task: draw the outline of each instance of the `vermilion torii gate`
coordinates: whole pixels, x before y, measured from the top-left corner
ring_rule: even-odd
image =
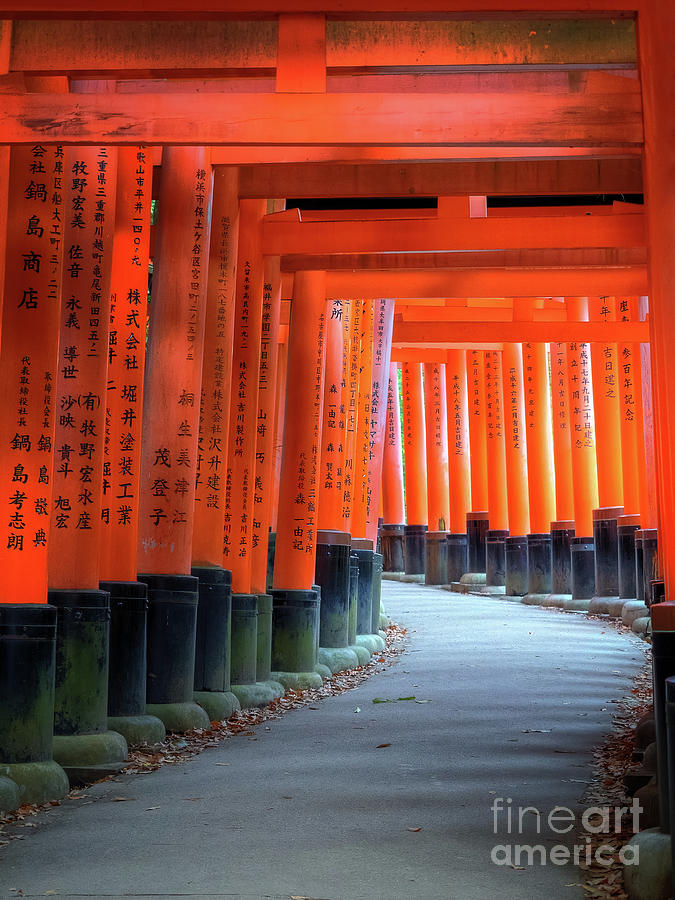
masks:
[[[467,569],[481,576],[480,536],[490,527],[487,585],[599,605],[635,597],[612,553],[635,530],[650,575],[658,523],[660,570],[669,598],[675,576],[671,419],[670,295],[673,289],[673,123],[673,8],[647,0],[525,0],[514,14],[505,0],[397,2],[291,3],[281,15],[270,4],[147,3],[26,2],[0,2],[0,184],[3,284],[2,369],[6,535],[0,542],[6,588],[0,606],[3,629],[35,628],[35,642],[48,640],[55,626],[46,590],[71,591],[59,615],[85,609],[86,629],[58,626],[58,668],[79,653],[99,686],[69,721],[75,746],[118,742],[91,765],[114,766],[121,744],[107,730],[104,680],[109,664],[117,726],[133,741],[144,713],[146,603],[152,709],[172,729],[203,721],[192,693],[229,695],[231,668],[247,686],[272,667],[286,686],[316,682],[316,633],[333,635],[321,658],[329,667],[378,644],[377,560],[372,533],[384,417],[387,340],[373,353],[382,298],[394,299],[391,361],[404,364],[417,385],[419,365],[438,383],[429,400],[440,405],[444,377],[451,497],[427,497],[427,509],[442,510],[431,530],[452,532],[469,516]],[[39,771],[25,798],[56,796],[65,782],[51,761],[51,727],[14,674],[0,721],[0,760],[11,777]],[[283,198],[389,198],[389,210],[268,211],[264,200]],[[286,403],[275,406],[268,391],[281,377],[269,347],[276,271],[282,298],[279,331],[288,353]],[[89,506],[103,518],[99,568],[75,562],[91,528],[59,529],[57,559],[48,554],[65,514],[90,522]],[[114,592],[113,629],[135,637],[136,657],[107,659],[106,601],[90,576],[93,569]],[[270,480],[268,435],[284,422],[279,498],[261,495]],[[343,496],[328,528],[318,528],[331,455]],[[574,483],[574,494],[536,507],[533,487],[553,466],[556,485]],[[518,198],[614,195],[613,205],[525,205]],[[487,492],[478,506],[470,503],[466,462],[485,459]],[[101,153],[116,165],[118,211],[102,206]],[[87,478],[89,452],[102,470],[70,496],[61,486],[70,458]],[[149,337],[143,354],[144,278],[147,252],[154,260]],[[114,293],[108,358],[94,367],[92,335],[105,326]],[[276,522],[276,554],[269,581],[261,570],[268,521]],[[316,546],[332,561],[322,582],[322,614],[314,588]],[[35,739],[13,744],[13,723],[29,709]],[[37,642],[12,659],[11,672],[35,668]],[[148,190],[156,200],[157,235],[148,250]],[[397,208],[391,197],[428,199],[429,209]],[[339,432],[331,450],[322,436],[332,410]],[[65,391],[77,354],[83,359],[77,390]],[[63,313],[79,338],[68,343],[57,331]],[[101,260],[109,251],[129,271],[111,274]],[[350,563],[357,563],[359,591],[349,605]],[[61,711],[75,703],[56,671]],[[74,287],[81,252],[92,276]],[[330,321],[338,299],[344,316],[341,335]],[[340,372],[337,409],[325,399]],[[235,597],[229,622],[229,586],[225,571],[233,571]],[[597,472],[615,475],[608,498]],[[551,390],[551,433],[541,406]],[[548,540],[553,564],[550,589],[545,575]],[[420,486],[425,472],[407,470],[407,479]],[[75,753],[60,760],[72,769],[83,761]],[[273,596],[273,631],[269,637],[268,590]],[[644,206],[620,198],[644,192]],[[542,553],[541,580],[529,577]],[[549,344],[551,382],[543,376]]]

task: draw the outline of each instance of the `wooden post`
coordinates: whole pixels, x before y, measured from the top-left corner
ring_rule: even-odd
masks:
[[[384,571],[402,572],[404,568],[403,539],[404,535],[405,511],[402,446],[401,441],[401,415],[399,391],[399,368],[397,363],[391,363],[389,369],[387,411],[387,428],[384,443],[382,489],[383,516],[382,543],[383,565]]]
[[[374,305],[373,354],[369,445],[368,485],[366,520],[366,537],[376,545],[377,537],[383,461],[384,439],[387,418],[388,376],[390,361],[395,301],[388,299],[380,299]]]
[[[424,535],[428,527],[425,423],[422,375],[422,363],[404,363],[402,367],[402,387],[404,442],[406,516],[407,523],[405,527],[405,574],[422,574],[424,570]]]
[[[426,445],[428,518],[431,529],[425,536],[426,551],[425,564],[426,583],[445,584],[447,580],[447,543],[446,538],[450,519],[449,500],[447,406],[445,375],[445,363],[424,363],[424,385]]]
[[[370,454],[371,410],[373,354],[374,301],[365,299],[361,324],[359,363],[358,416],[356,434],[356,444],[354,456],[354,468],[353,499],[351,530],[352,537],[366,539],[367,510],[368,502],[368,473]]]
[[[556,519],[561,521],[574,519],[574,495],[572,471],[571,426],[568,379],[567,350],[565,343],[556,342],[550,344],[552,384],[551,396],[555,479]]]
[[[359,409],[358,410],[361,326],[364,310],[364,302],[360,300],[352,300],[350,304],[351,330],[349,341],[348,387],[347,392],[345,456],[343,487],[343,531],[353,535],[352,518],[354,506],[355,471],[355,460]]]
[[[450,534],[447,539],[448,549],[448,582],[458,581],[468,568],[468,539],[466,531],[466,518],[472,507],[471,498],[471,460],[469,442],[469,404],[468,400],[466,350],[449,350],[446,355],[446,386],[448,431],[450,502]]]
[[[487,479],[489,528],[485,537],[485,562],[486,584],[491,587],[502,587],[505,583],[505,543],[509,533],[505,442],[506,434],[501,354],[496,351],[486,351],[484,357],[485,407],[487,450]]]
[[[342,475],[345,451],[346,413],[343,399],[344,341],[345,321],[349,326],[349,301],[329,298],[326,302],[326,327],[325,336],[326,354],[324,388],[318,522],[320,530],[341,530],[343,519],[343,488]]]
[[[623,505],[623,497],[619,375],[617,357],[617,346],[615,342],[591,343],[591,357],[596,447],[596,458],[598,485],[598,501],[600,507],[617,507]],[[589,321],[609,323],[616,321],[616,305],[614,297],[589,298]]]
[[[506,431],[505,449],[507,478],[507,493],[509,516],[509,536],[506,540],[505,555],[505,585],[507,594],[525,596],[528,587],[527,544],[526,536],[529,531],[529,504],[523,378],[522,345],[518,343],[504,344],[502,355],[502,370]]]

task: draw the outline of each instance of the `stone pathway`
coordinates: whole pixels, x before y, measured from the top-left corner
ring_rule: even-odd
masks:
[[[589,777],[590,751],[610,728],[614,700],[627,693],[645,658],[641,642],[585,617],[388,581],[383,587],[387,611],[410,632],[407,651],[391,668],[354,690],[257,727],[255,734],[236,737],[186,763],[145,776],[126,776],[90,788],[87,801],[71,801],[32,820],[36,827],[0,850],[0,896],[153,897],[324,898],[328,900],[546,900],[584,896],[575,866],[522,862],[523,869],[492,864],[494,845],[541,844],[547,849],[576,840],[550,832],[544,819],[557,804],[581,812],[577,802]],[[506,811],[499,816],[495,835],[493,804],[509,808],[535,806],[543,816],[542,834],[536,834],[534,813],[526,814],[524,834],[518,834],[516,813],[508,835]]]

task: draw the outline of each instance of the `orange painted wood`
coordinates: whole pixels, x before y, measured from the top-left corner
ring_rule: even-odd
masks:
[[[484,354],[478,350],[467,350],[467,379],[469,422],[469,439],[471,462],[471,499],[472,511],[488,510],[487,467],[487,434]]]
[[[204,349],[203,355],[192,550],[192,564],[196,566],[221,566],[223,561],[223,541],[226,473],[230,435],[230,418],[235,290],[239,210],[236,169],[219,169],[214,171],[212,217],[209,248]]]
[[[273,484],[272,489],[270,522],[272,531],[276,533],[277,527],[279,490],[281,470],[283,439],[283,432],[285,421],[285,404],[287,369],[288,343],[287,339],[279,344],[277,364],[276,400],[274,455]]]
[[[278,17],[278,37],[276,67],[276,92],[304,91],[321,92],[326,91],[326,20],[324,14],[288,14],[280,13]]]
[[[507,146],[521,145],[546,146],[638,147],[643,139],[639,94],[586,94],[525,91],[504,93],[477,92],[472,94],[345,93],[327,94],[306,93],[216,94],[182,93],[48,95],[3,95],[3,112],[0,122],[4,139],[13,143],[31,143],[49,138],[74,143],[126,144],[130,143],[191,144],[197,135],[206,145],[366,145]]]
[[[343,494],[342,473],[344,464],[346,416],[342,395],[345,307],[343,299],[326,300],[325,359],[322,435],[318,516],[319,529],[342,530]]]
[[[363,310],[361,321],[359,360],[358,417],[356,431],[356,440],[354,456],[353,497],[351,524],[352,537],[363,538],[367,536],[368,491],[368,476],[370,457],[370,439],[372,423],[371,419],[374,317],[374,302],[366,299],[363,303]]]
[[[13,148],[10,158],[9,201],[7,220],[7,246],[2,317],[2,351],[0,355],[0,421],[4,440],[0,463],[0,483],[5,506],[5,526],[0,545],[4,587],[0,603],[45,603],[47,599],[47,564],[52,502],[52,483],[61,293],[64,162],[63,147]]]
[[[251,571],[252,519],[254,512],[254,496],[258,385],[264,275],[264,266],[260,242],[260,221],[266,210],[266,201],[246,200],[240,203],[239,232],[235,290],[235,307],[228,457],[226,477],[223,555],[223,565],[232,572],[234,593],[251,593]]]
[[[351,527],[354,498],[355,472],[355,459],[357,442],[359,381],[361,324],[364,312],[364,305],[362,300],[352,300],[349,307],[351,320],[351,328],[349,342],[348,386],[347,392],[345,457],[343,485],[343,530],[352,534]]]
[[[198,449],[201,377],[208,266],[212,180],[208,152],[203,148],[172,148],[164,150],[162,180],[160,190],[156,269],[153,281],[145,376],[138,561],[138,572],[156,574],[186,574],[190,573],[196,472]]]
[[[290,327],[288,351],[288,377],[285,424],[273,582],[275,590],[308,590],[314,582],[316,546],[319,452],[321,442],[323,381],[325,358],[324,336],[325,328],[325,295],[324,272],[299,273],[296,277]]]
[[[553,293],[563,296],[593,286],[598,292],[611,289],[614,294],[644,293],[647,289],[647,270],[644,264],[615,268],[546,268],[528,269],[454,268],[416,271],[396,270],[375,272],[366,270],[346,271],[342,269],[327,272],[327,293],[329,297],[352,296],[376,298],[382,295],[399,298],[462,298],[468,296],[490,298],[496,295],[509,297],[546,296]]]
[[[368,484],[366,518],[366,538],[372,541],[374,547],[377,539],[384,445],[387,417],[388,387],[388,377],[391,355],[391,344],[395,302],[390,299],[381,299],[374,304],[373,355],[369,444]]]
[[[10,163],[10,148],[8,146],[0,148],[0,284],[4,285],[8,210]],[[2,308],[0,299],[0,316]]]
[[[268,538],[272,514],[272,498],[274,474],[274,445],[275,441],[277,370],[281,308],[281,283],[278,257],[269,257],[264,260],[264,276],[258,388],[258,407],[256,431],[254,506],[252,516],[251,583],[253,593],[266,593],[267,568]]]
[[[469,440],[469,408],[467,382],[466,352],[462,350],[451,350],[447,352],[446,371],[446,385],[448,436],[449,483],[450,520],[449,529],[455,533],[464,533],[466,528],[466,515],[471,509],[471,462]]]
[[[599,503],[601,507],[623,506],[622,452],[620,398],[620,374],[617,356],[617,343],[608,341],[597,343],[591,345],[591,360],[593,379],[593,390]],[[589,313],[591,320],[604,325],[616,321],[615,298],[607,296],[589,298]]]
[[[449,530],[450,522],[449,493],[447,402],[445,376],[445,365],[441,363],[424,364],[424,389],[426,440],[427,495],[428,520],[430,529],[443,531]]]
[[[606,342],[608,335],[617,340],[643,342],[648,336],[648,327],[646,322],[625,323],[575,322],[501,322],[497,323],[467,322],[448,323],[444,322],[404,322],[396,320],[394,324],[393,344],[413,346],[423,344],[441,347],[446,343],[456,344],[462,342],[547,342],[556,338],[567,341]]]
[[[572,472],[571,441],[571,422],[568,383],[567,352],[566,344],[562,342],[552,342],[550,346],[552,428],[555,478],[556,520],[569,521],[574,520],[574,494]]]
[[[428,523],[425,418],[422,373],[422,365],[418,363],[403,363],[402,369],[403,442],[404,446],[406,519],[409,524],[423,525]]]
[[[502,378],[504,397],[505,431],[505,447],[507,482],[507,493],[510,536],[517,536],[529,534],[530,525],[527,457],[522,348],[519,343],[507,343],[502,352]]]
[[[551,522],[556,519],[556,475],[554,463],[548,349],[545,344],[524,343],[522,347],[525,409],[525,420],[528,472],[528,484],[531,533],[545,533],[550,531]]]
[[[461,194],[518,195],[581,193],[641,193],[642,178],[639,160],[628,158],[590,160],[579,158],[524,160],[458,160],[451,162],[439,161],[432,165],[407,161],[395,164],[384,162],[375,163],[364,161],[358,166],[336,163],[270,164],[244,165],[240,168],[240,189],[242,197],[269,197],[278,191],[285,196],[299,197],[334,196],[358,197],[423,196],[445,196]],[[214,161],[218,159],[218,150],[214,150]]]
[[[617,391],[619,396],[622,470],[623,502],[625,513],[643,515],[640,494],[640,484],[645,466],[644,442],[642,406],[642,386],[640,348],[639,344],[617,344]],[[616,297],[615,304],[617,321],[629,321],[639,317],[638,297]]]
[[[640,13],[638,29],[639,63],[644,102],[645,141],[644,160],[646,201],[649,205],[648,230],[650,253],[650,294],[651,344],[655,403],[657,464],[658,468],[659,546],[661,569],[666,581],[666,598],[671,599],[675,590],[675,524],[672,513],[675,506],[675,483],[673,479],[673,436],[675,432],[675,413],[673,401],[673,332],[672,299],[675,288],[675,254],[673,250],[672,224],[675,218],[675,185],[672,178],[675,147],[675,123],[667,111],[675,101],[675,59],[672,50],[672,35],[675,28],[675,8],[670,4],[648,4]]]
[[[51,539],[48,556],[48,578],[50,589],[98,589],[106,415],[106,387],[108,379],[108,350],[110,319],[110,297],[117,172],[117,149],[104,147],[73,148],[66,149],[64,163],[64,254],[58,376],[55,387],[55,399],[58,410],[54,439],[53,506],[51,513]],[[119,492],[132,497],[131,483]]]
[[[493,530],[509,530],[509,513],[507,493],[506,449],[506,429],[502,375],[502,354],[496,351],[487,351],[484,355],[486,427],[487,449],[487,489],[488,499],[486,507],[489,514],[489,527]]]
[[[264,253],[289,254],[423,252],[520,249],[524,248],[584,248],[637,247],[645,245],[645,220],[643,214],[639,212],[625,215],[569,216],[515,217],[510,219],[488,218],[421,219],[414,221],[387,220],[355,222],[277,222],[273,219],[266,220],[263,226]]]
[[[395,363],[390,363],[387,389],[388,393],[387,408],[387,429],[385,433],[382,478],[382,495],[383,519],[385,524],[405,524],[405,511],[403,465],[403,454],[401,440],[401,411],[399,395],[399,366]]]
[[[589,343],[569,342],[567,348],[568,388],[569,392],[575,532],[577,537],[589,537],[593,535],[592,510],[599,506],[598,493],[593,396],[593,384]],[[584,297],[567,297],[565,301],[571,321],[588,321],[588,299]]]
[[[137,573],[137,561],[144,373],[148,307],[147,300],[152,178],[152,167],[147,150],[142,147],[119,148],[112,264],[110,288],[110,325],[106,401],[106,425],[104,442],[102,528],[100,538],[100,580],[135,581]]]

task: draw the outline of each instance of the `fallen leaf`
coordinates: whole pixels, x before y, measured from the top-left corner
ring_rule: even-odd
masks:
[[[415,699],[414,703],[423,704],[430,703],[433,702],[429,699]]]
[[[354,711],[356,713],[360,713],[361,711],[360,707],[357,706]]]
[[[111,798],[111,802],[125,802],[134,800],[137,798],[129,797],[124,797],[121,796],[117,797]]]
[[[516,870],[524,870],[525,867],[521,866],[517,866],[514,864],[509,864],[509,867]]]
[[[408,827],[406,830],[410,832],[419,832],[423,829],[419,826],[414,826],[416,827]]]
[[[381,744],[376,746],[376,749],[384,748],[392,746],[391,745],[391,743],[383,743]]]
[[[526,729],[521,732],[525,734],[534,733],[540,733],[542,734],[551,733],[551,729]]]
[[[229,766],[232,764],[228,763],[219,762],[214,764],[217,766]]]
[[[147,808],[146,807],[146,811],[151,811],[160,809],[160,806],[155,806]]]

